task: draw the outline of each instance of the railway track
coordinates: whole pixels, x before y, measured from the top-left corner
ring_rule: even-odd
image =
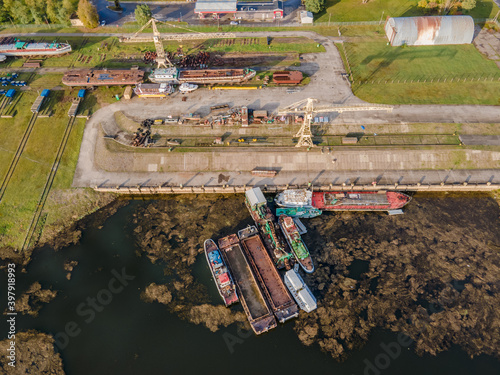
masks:
[[[37,227],[45,204],[52,186],[63,155],[76,119],[73,115],[69,120],[64,133],[51,169],[38,202],[27,233],[22,247],[22,251],[28,249],[35,237]]]
[[[0,187],[0,203],[4,196],[6,189],[11,178],[22,154],[32,131],[35,123],[38,116],[38,112],[32,114],[32,116],[29,121],[28,125],[24,133],[20,143],[14,155],[14,157],[4,178]]]

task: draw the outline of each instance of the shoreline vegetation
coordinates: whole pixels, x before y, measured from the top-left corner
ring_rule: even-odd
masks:
[[[351,352],[365,345],[374,329],[381,329],[403,333],[411,339],[412,349],[420,356],[427,354],[436,355],[456,344],[471,357],[483,354],[500,357],[500,340],[497,311],[500,305],[496,281],[500,272],[500,231],[498,227],[500,208],[497,195],[482,193],[417,193],[403,216],[389,216],[378,213],[363,213],[353,212],[329,213],[307,221],[308,233],[304,237],[317,264],[317,271],[303,277],[318,300],[318,309],[310,314],[302,313],[293,323],[296,334],[304,345],[317,347],[339,361],[347,359]],[[190,323],[204,326],[213,333],[234,323],[249,330],[245,315],[239,305],[229,308],[224,307],[221,301],[212,301],[205,281],[200,281],[194,268],[197,261],[204,262],[202,242],[207,238],[218,238],[234,232],[251,222],[241,195],[196,196],[177,195],[139,205],[131,218],[138,256],[146,255],[152,263],[164,266],[164,273],[170,280],[165,284],[152,283],[144,287],[140,298],[147,303],[162,303],[169,312]],[[113,202],[78,221],[51,245],[58,249],[79,241],[82,230],[89,226],[102,226],[106,219],[130,201],[116,198]],[[29,353],[41,369],[51,368],[57,375],[56,366],[61,366],[59,353],[53,353],[53,339],[45,333],[30,331],[20,334],[20,342],[43,349]],[[35,283],[19,298],[28,305],[27,313],[35,313],[57,295]],[[22,365],[28,355],[22,352],[19,358]],[[0,358],[0,366],[5,365],[5,358]]]

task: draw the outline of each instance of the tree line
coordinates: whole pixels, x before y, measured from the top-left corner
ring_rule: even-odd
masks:
[[[0,0],[0,22],[6,23],[9,22],[17,24],[42,24],[46,23],[69,24],[70,16],[76,12],[79,0]]]

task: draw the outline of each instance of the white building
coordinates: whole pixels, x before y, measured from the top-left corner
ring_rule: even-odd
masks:
[[[302,24],[312,24],[314,19],[312,13],[304,10],[300,12],[300,20]]]

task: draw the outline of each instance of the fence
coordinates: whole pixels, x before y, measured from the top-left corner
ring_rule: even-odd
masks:
[[[427,76],[425,75],[406,78],[396,76],[391,78],[378,79],[370,80],[371,79],[358,80],[354,79],[352,83],[360,85],[369,84],[377,84],[420,83],[444,83],[475,82],[479,81],[486,82],[500,81],[500,74],[482,74],[472,73],[470,74],[451,75],[433,76]]]

